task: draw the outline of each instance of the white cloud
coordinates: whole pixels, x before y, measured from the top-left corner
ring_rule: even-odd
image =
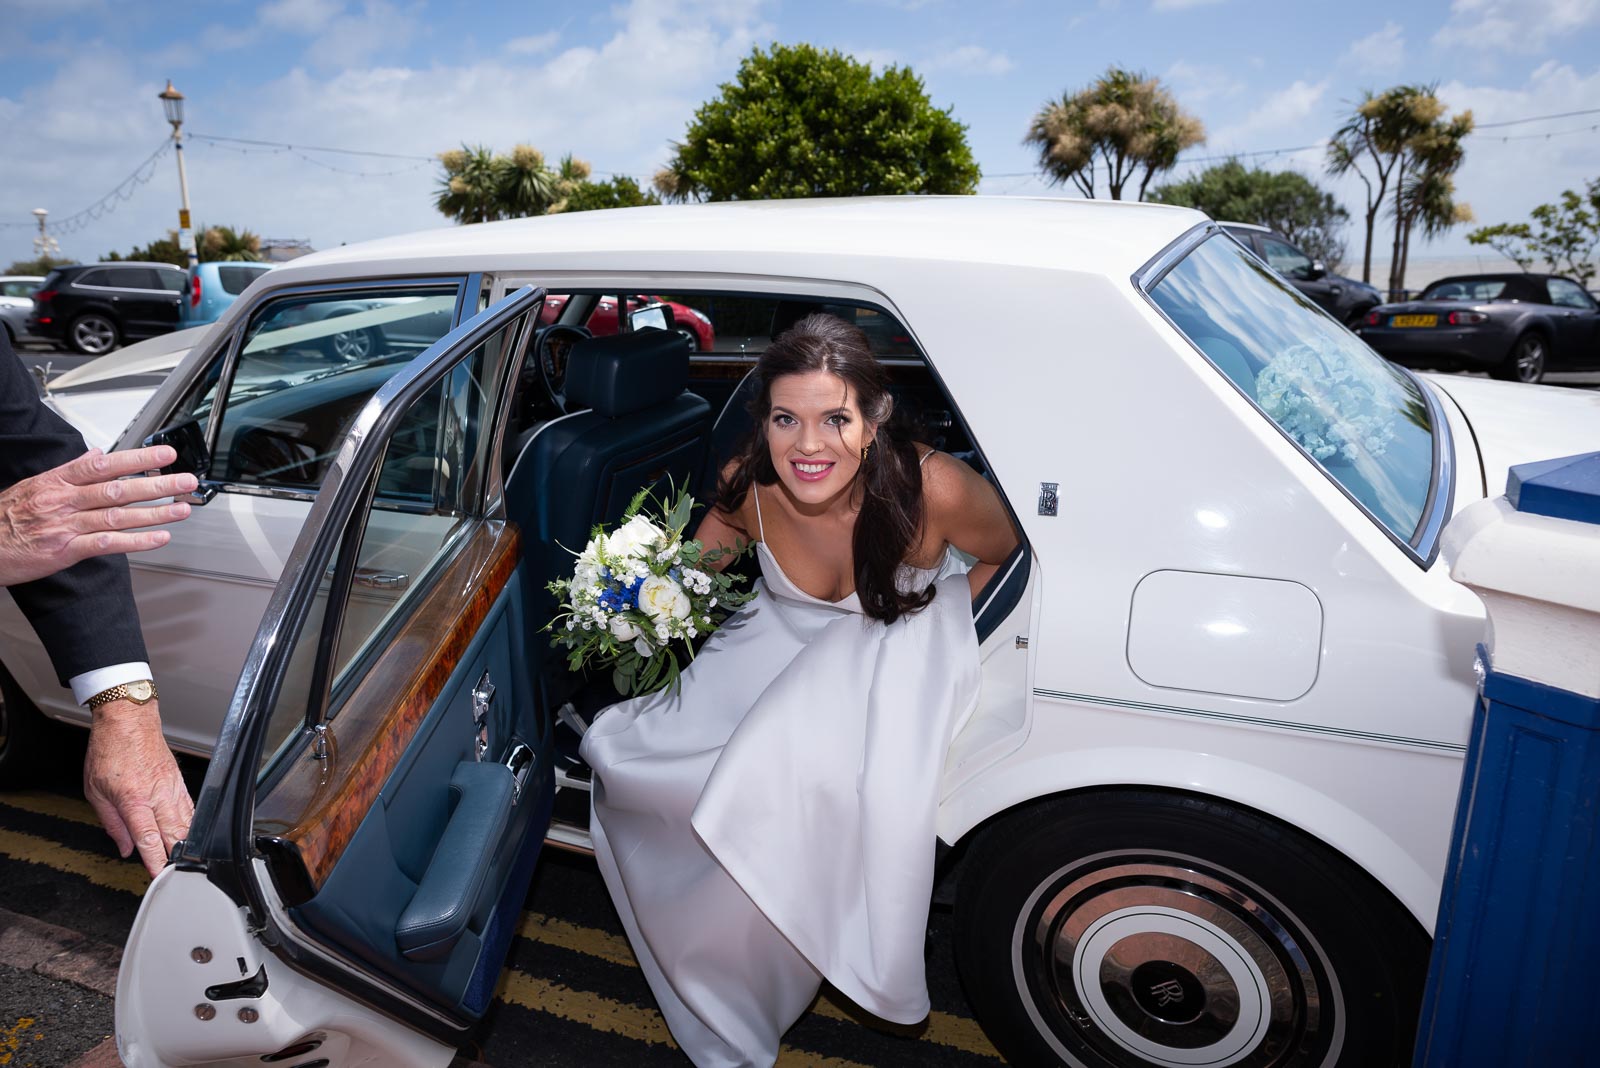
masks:
[[[1196,106],[1206,102],[1235,96],[1247,87],[1228,66],[1196,64],[1181,59],[1171,65],[1161,76],[1182,105],[1191,110]]]
[[[535,55],[544,53],[554,48],[560,37],[559,31],[551,31],[544,33],[513,38],[506,43],[506,50],[512,54],[521,55]]]
[[[1307,123],[1321,104],[1329,85],[1327,79],[1313,84],[1298,79],[1290,86],[1272,93],[1241,121],[1211,132],[1207,146],[1209,154],[1233,151],[1246,152],[1282,143],[1282,138],[1298,139],[1295,144],[1306,143],[1306,129],[1321,130],[1326,124],[1319,119],[1312,123]]]
[[[1542,52],[1552,40],[1559,40],[1577,31],[1600,23],[1600,0],[1453,0],[1449,20],[1433,37],[1435,45],[1532,54]]]
[[[1403,28],[1397,22],[1389,21],[1382,28],[1352,43],[1341,58],[1341,64],[1362,73],[1373,74],[1391,74],[1403,66],[1405,58],[1405,44]]]
[[[995,52],[978,45],[966,45],[936,55],[924,61],[920,66],[930,72],[949,72],[974,75],[1000,75],[1010,72],[1014,67],[1013,61],[1004,52]]]
[[[1223,0],[1153,0],[1151,7],[1156,11],[1169,11],[1184,10],[1223,2]]]
[[[343,0],[274,0],[260,7],[258,17],[261,24],[273,29],[307,35],[315,34],[344,11]]]

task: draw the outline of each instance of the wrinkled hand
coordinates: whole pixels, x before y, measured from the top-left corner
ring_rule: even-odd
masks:
[[[163,737],[156,701],[143,706],[119,699],[95,709],[84,773],[84,794],[124,858],[137,848],[142,862],[153,878],[163,868],[172,845],[187,834],[194,808],[174,758]]]
[[[128,479],[122,477],[172,464],[177,453],[168,445],[107,454],[95,449],[66,464],[21,481],[0,492],[0,587],[41,579],[91,556],[142,551],[159,547],[171,540],[169,531],[123,532],[178,521],[188,516],[191,507],[184,501],[149,507],[132,507],[128,505],[193,491],[198,481],[188,473]]]

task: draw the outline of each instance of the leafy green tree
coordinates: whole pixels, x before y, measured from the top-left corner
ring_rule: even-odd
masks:
[[[1084,196],[1093,198],[1103,177],[1112,199],[1121,200],[1126,186],[1137,178],[1137,199],[1142,199],[1155,175],[1173,169],[1181,152],[1206,140],[1201,120],[1184,111],[1159,79],[1113,66],[1087,87],[1048,103],[1035,115],[1024,142],[1038,149],[1040,169],[1053,184],[1073,183]]]
[[[756,48],[741,64],[733,81],[722,85],[718,97],[700,106],[667,166],[655,177],[655,186],[667,200],[734,200],[920,193],[962,194],[975,192],[980,172],[965,138],[965,126],[932,104],[920,79],[907,67],[891,66],[875,75],[871,66],[832,50],[774,44],[769,53]]]
[[[1565,189],[1557,203],[1540,205],[1531,211],[1532,223],[1501,223],[1480,228],[1467,235],[1468,242],[1477,245],[1487,245],[1514,261],[1525,272],[1538,259],[1542,259],[1550,272],[1572,276],[1587,286],[1597,273],[1596,253],[1600,248],[1600,177],[1586,183],[1583,193]]]
[[[661,204],[661,199],[655,192],[641,189],[636,180],[628,176],[618,175],[605,182],[582,181],[568,196],[561,210],[565,212],[573,212]]]
[[[169,263],[186,268],[188,264],[187,252],[179,243],[177,230],[169,230],[166,237],[153,240],[146,245],[133,247],[125,254],[120,254],[114,250],[103,256],[102,260],[115,262],[121,260]]]
[[[1340,232],[1350,216],[1332,195],[1298,172],[1247,168],[1236,158],[1211,166],[1189,178],[1157,187],[1150,194],[1151,201],[1196,208],[1217,219],[1257,223],[1278,231],[1333,271],[1339,269],[1345,246]]]
[[[6,274],[30,276],[36,275],[41,276],[45,275],[57,267],[71,265],[78,262],[72,259],[56,257],[46,255],[35,259],[14,261],[6,270]]]
[[[438,157],[444,172],[436,189],[435,204],[439,211],[458,223],[465,224],[540,215],[562,210],[566,198],[590,175],[590,165],[567,154],[556,169],[549,168],[542,152],[530,145],[518,144],[507,154],[498,154],[482,145],[441,152]]]
[[[1366,186],[1365,231],[1362,278],[1371,281],[1373,244],[1378,216],[1386,205],[1395,221],[1395,237],[1390,274],[1390,289],[1397,289],[1404,272],[1412,226],[1421,221],[1427,234],[1440,233],[1469,214],[1454,201],[1452,175],[1462,161],[1462,142],[1473,126],[1470,111],[1447,119],[1433,86],[1399,85],[1378,94],[1367,91],[1329,143],[1326,170],[1336,176],[1355,173]]]

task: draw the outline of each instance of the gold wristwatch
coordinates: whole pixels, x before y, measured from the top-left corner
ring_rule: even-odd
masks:
[[[138,705],[144,705],[157,698],[158,694],[152,680],[146,679],[112,687],[94,694],[87,699],[86,703],[91,711],[98,709],[101,705],[118,700],[126,699]]]

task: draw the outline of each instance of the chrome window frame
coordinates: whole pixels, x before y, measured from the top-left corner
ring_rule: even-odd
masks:
[[[330,284],[310,283],[264,291],[249,307],[229,331],[223,344],[226,348],[217,384],[217,395],[224,398],[231,385],[241,354],[243,333],[262,307],[281,298],[339,294],[424,286],[456,286],[456,301],[452,319],[452,331],[477,312],[463,316],[470,284],[477,274],[451,274],[438,276],[363,279]],[[206,478],[205,485],[220,492],[308,503],[315,500],[320,489],[303,489],[259,485]],[[198,362],[188,378],[163,406],[163,416],[154,429],[168,426],[176,404],[184,398],[216,357],[217,349],[209,349],[209,357]],[[207,419],[205,433],[207,450],[214,455],[226,404],[214,403]]]
[[[1177,238],[1131,275],[1130,283],[1152,310],[1166,322],[1175,334],[1261,415],[1274,430],[1310,463],[1420,568],[1427,571],[1438,557],[1441,532],[1453,508],[1456,478],[1453,439],[1449,423],[1438,397],[1424,382],[1407,369],[1389,364],[1412,382],[1425,402],[1433,428],[1431,478],[1418,521],[1409,539],[1402,538],[1385,524],[1336,477],[1260,407],[1259,403],[1227,375],[1171,318],[1152,296],[1152,291],[1170,271],[1204,242],[1220,235],[1260,262],[1266,262],[1216,222],[1201,223]],[[1347,329],[1321,307],[1308,301],[1309,308],[1342,330]],[[1293,289],[1286,279],[1283,286]],[[1383,360],[1375,351],[1374,358]]]

